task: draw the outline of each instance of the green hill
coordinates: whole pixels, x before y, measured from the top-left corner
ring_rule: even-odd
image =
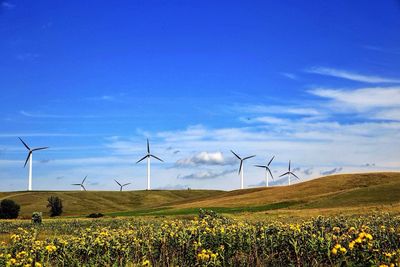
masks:
[[[0,200],[6,198],[14,200],[21,205],[20,215],[29,219],[33,211],[42,211],[46,217],[48,211],[46,207],[47,203],[48,196],[59,196],[63,201],[64,211],[63,215],[67,216],[84,215],[96,212],[104,213],[143,210],[155,208],[167,205],[173,205],[182,202],[190,201],[220,194],[223,191],[209,190],[156,190],[146,191],[125,191],[121,192],[117,191],[50,191],[14,192],[0,193]]]
[[[289,186],[278,186],[229,191],[203,190],[165,190],[114,192],[108,191],[95,191],[83,192],[79,191],[55,192],[22,192],[0,193],[0,199],[10,198],[18,202],[21,206],[21,215],[28,218],[33,211],[47,211],[45,207],[48,196],[53,195],[58,196],[63,199],[65,215],[84,215],[94,212],[100,212],[112,215],[165,215],[196,214],[199,208],[206,208],[225,213],[231,213],[250,212],[254,213],[270,211],[289,212],[293,211],[307,213],[314,209],[317,213],[322,210],[334,210],[338,212],[345,210],[371,210],[371,207],[389,207],[393,210],[400,211],[400,172],[386,173],[342,174],[323,177]]]

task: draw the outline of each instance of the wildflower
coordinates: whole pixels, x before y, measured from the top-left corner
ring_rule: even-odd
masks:
[[[150,261],[149,260],[145,260],[142,262],[142,266],[150,266]]]
[[[51,253],[55,251],[56,251],[57,247],[56,249],[56,246],[52,245],[48,245],[44,248],[50,253]]]
[[[336,255],[337,253],[337,249],[335,248],[334,247],[331,251],[333,255]]]

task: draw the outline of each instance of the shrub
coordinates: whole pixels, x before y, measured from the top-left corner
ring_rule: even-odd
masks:
[[[101,213],[92,213],[87,216],[89,218],[99,218],[105,216]]]
[[[63,210],[62,200],[59,197],[55,196],[51,196],[48,198],[48,202],[47,207],[51,208],[50,209],[50,215],[51,217],[58,216],[62,214]]]
[[[32,217],[32,223],[37,224],[41,224],[42,222],[42,212],[33,212]]]
[[[7,199],[5,199],[1,201],[0,206],[0,219],[14,219],[18,217],[20,209],[20,205],[19,205],[15,202],[13,200]]]

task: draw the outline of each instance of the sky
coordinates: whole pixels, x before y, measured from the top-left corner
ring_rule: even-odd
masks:
[[[77,190],[71,183],[79,183],[87,174],[86,189],[91,190],[120,190],[114,179],[124,183],[133,183],[126,190],[141,190],[146,188],[146,162],[135,163],[146,154],[146,139],[149,138],[151,151],[165,162],[152,161],[152,189],[183,189],[188,188],[232,190],[241,187],[238,172],[239,163],[230,150],[242,156],[257,155],[244,164],[245,187],[264,186],[265,172],[254,164],[265,164],[275,155],[271,167],[274,177],[273,185],[287,184],[287,178],[278,176],[287,171],[289,159],[295,172],[303,181],[329,174],[380,171],[400,171],[400,1],[206,1],[163,0],[105,1],[35,1],[0,0],[0,191],[19,191],[27,189],[28,169],[23,167],[28,152],[17,137],[21,137],[31,147],[50,146],[47,150],[33,152],[33,190]]]

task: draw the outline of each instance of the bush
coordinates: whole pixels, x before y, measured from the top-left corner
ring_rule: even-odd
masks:
[[[92,213],[87,216],[89,218],[99,218],[105,216],[101,213]]]
[[[41,224],[42,222],[42,212],[33,212],[32,217],[32,223],[37,224]]]
[[[0,206],[0,219],[14,219],[18,217],[20,209],[20,205],[19,205],[15,202],[13,200],[7,199],[5,199],[1,201]]]
[[[51,208],[50,209],[50,215],[51,217],[58,216],[62,214],[63,210],[62,200],[58,197],[56,196],[52,196],[48,198],[48,202],[47,207]]]

